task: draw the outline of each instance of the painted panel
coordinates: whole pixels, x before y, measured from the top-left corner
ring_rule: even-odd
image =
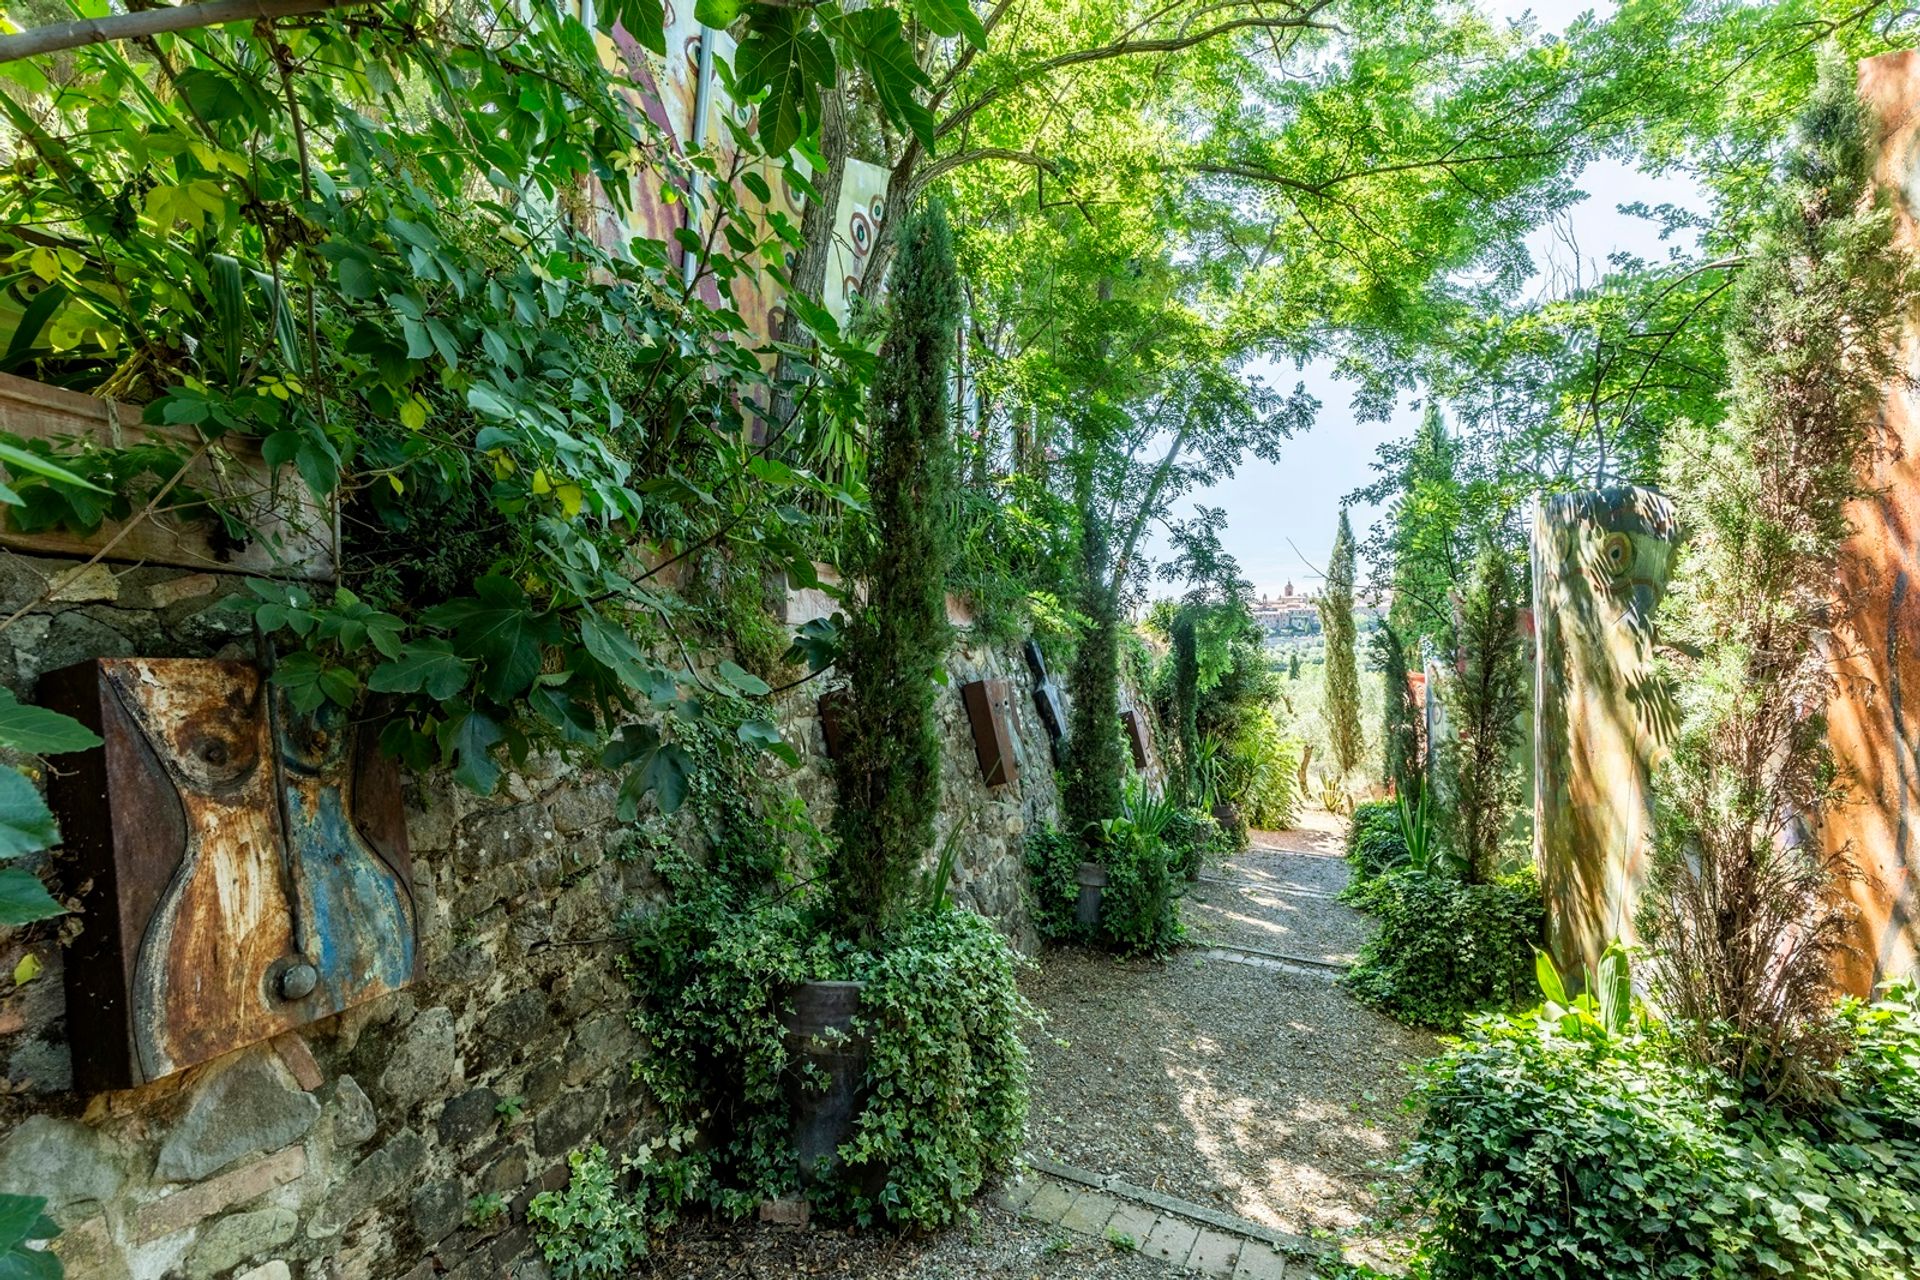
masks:
[[[1633,940],[1633,919],[1651,840],[1650,774],[1658,755],[1670,746],[1676,726],[1673,701],[1654,676],[1653,615],[1668,583],[1675,537],[1674,513],[1668,500],[1652,490],[1624,486],[1554,498],[1536,506],[1532,539],[1536,671],[1534,705],[1534,851],[1548,908],[1550,945],[1563,972],[1583,973],[1613,939]]]
[[[48,792],[81,886],[83,932],[66,965],[70,1008],[92,1011],[71,1026],[77,1083],[93,1090],[142,1084],[338,1011],[411,982],[417,959],[414,907],[396,769],[338,711],[296,715],[252,664],[188,659],[113,659],[78,664],[42,679],[42,700],[97,730],[103,747],[57,759]]]
[[[1843,552],[1840,587],[1841,617],[1833,640],[1840,680],[1828,710],[1829,741],[1849,798],[1826,814],[1821,837],[1830,853],[1851,861],[1859,876],[1842,887],[1858,910],[1853,954],[1843,961],[1838,976],[1844,989],[1866,996],[1878,981],[1912,972],[1920,962],[1920,705],[1920,420],[1911,388],[1890,389],[1881,414],[1886,446],[1865,481],[1869,496],[1850,505],[1854,531]],[[1913,211],[1920,206],[1920,57],[1910,51],[1864,60],[1860,65],[1861,91],[1884,125],[1877,177],[1896,194],[1896,243],[1910,253],[1920,244]],[[1901,361],[1910,376],[1920,372],[1920,342],[1910,322],[1902,342]]]

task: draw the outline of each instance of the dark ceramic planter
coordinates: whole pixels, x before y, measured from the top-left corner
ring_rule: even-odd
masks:
[[[1211,811],[1211,815],[1218,824],[1230,831],[1237,826],[1239,819],[1237,807],[1230,803],[1221,802],[1214,805]]]
[[[1103,892],[1110,878],[1107,869],[1098,863],[1084,862],[1078,865],[1076,877],[1079,888],[1076,904],[1076,923],[1087,928],[1095,927],[1099,921]]]
[[[864,984],[856,981],[814,981],[796,985],[791,994],[791,1012],[783,1019],[790,1058],[786,1087],[792,1121],[792,1134],[804,1184],[813,1185],[839,1165],[838,1148],[850,1139],[866,1100],[865,1079],[871,1050],[866,1038],[854,1028]],[[824,1078],[824,1090],[813,1083]]]

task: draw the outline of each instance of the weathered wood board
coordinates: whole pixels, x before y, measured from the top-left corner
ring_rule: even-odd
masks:
[[[241,546],[226,545],[212,522],[189,514],[158,513],[133,525],[104,556],[109,560],[312,580],[332,579],[335,565],[332,517],[291,470],[269,467],[252,440],[231,436],[222,439],[190,468],[185,483],[234,505],[258,536]],[[118,404],[7,374],[0,374],[0,431],[24,438],[63,442],[84,441],[112,447],[156,438],[192,450],[201,443],[191,428],[145,425],[138,405]],[[45,555],[89,558],[121,533],[122,525],[111,521],[89,535],[60,531],[25,533],[13,528],[0,505],[0,546]]]

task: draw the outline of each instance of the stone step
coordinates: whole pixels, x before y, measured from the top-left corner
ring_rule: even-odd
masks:
[[[1348,972],[1352,966],[1346,963],[1296,955],[1238,944],[1208,942],[1209,949],[1200,953],[1203,958],[1219,960],[1331,979],[1336,978]]]
[[[1186,1270],[1226,1280],[1309,1280],[1319,1259],[1332,1251],[1331,1246],[1129,1183],[1117,1175],[1100,1175],[1029,1155],[1025,1174],[1001,1188],[1000,1203],[1023,1216],[1119,1247],[1128,1247]]]
[[[1197,878],[1199,882],[1250,889],[1282,896],[1326,900],[1337,900],[1337,894],[1282,885],[1245,878],[1216,875],[1202,872]]]

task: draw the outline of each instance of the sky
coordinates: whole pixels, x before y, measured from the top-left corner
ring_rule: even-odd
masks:
[[[1376,478],[1372,466],[1379,444],[1412,434],[1422,411],[1404,397],[1390,421],[1357,422],[1349,407],[1353,388],[1332,377],[1330,362],[1315,362],[1297,370],[1291,363],[1255,365],[1252,371],[1284,391],[1301,381],[1322,404],[1313,428],[1289,441],[1276,464],[1249,458],[1231,480],[1187,496],[1172,512],[1173,519],[1190,515],[1195,504],[1226,508],[1228,525],[1221,539],[1259,595],[1278,595],[1289,580],[1297,591],[1315,590],[1332,544],[1341,500]],[[1613,250],[1627,250],[1654,261],[1667,255],[1655,225],[1619,212],[1620,206],[1638,201],[1703,206],[1700,191],[1685,178],[1647,176],[1614,161],[1590,165],[1576,180],[1585,197],[1570,210],[1566,223],[1589,280]],[[1543,291],[1552,267],[1571,268],[1575,255],[1551,228],[1541,228],[1528,241],[1538,270],[1530,290]],[[1508,18],[1530,9],[1543,29],[1559,29],[1592,5],[1557,2],[1522,4],[1494,2],[1487,7]],[[1349,511],[1358,540],[1381,514],[1377,506],[1356,503]],[[1164,530],[1156,530],[1147,553],[1157,559],[1165,554]]]

